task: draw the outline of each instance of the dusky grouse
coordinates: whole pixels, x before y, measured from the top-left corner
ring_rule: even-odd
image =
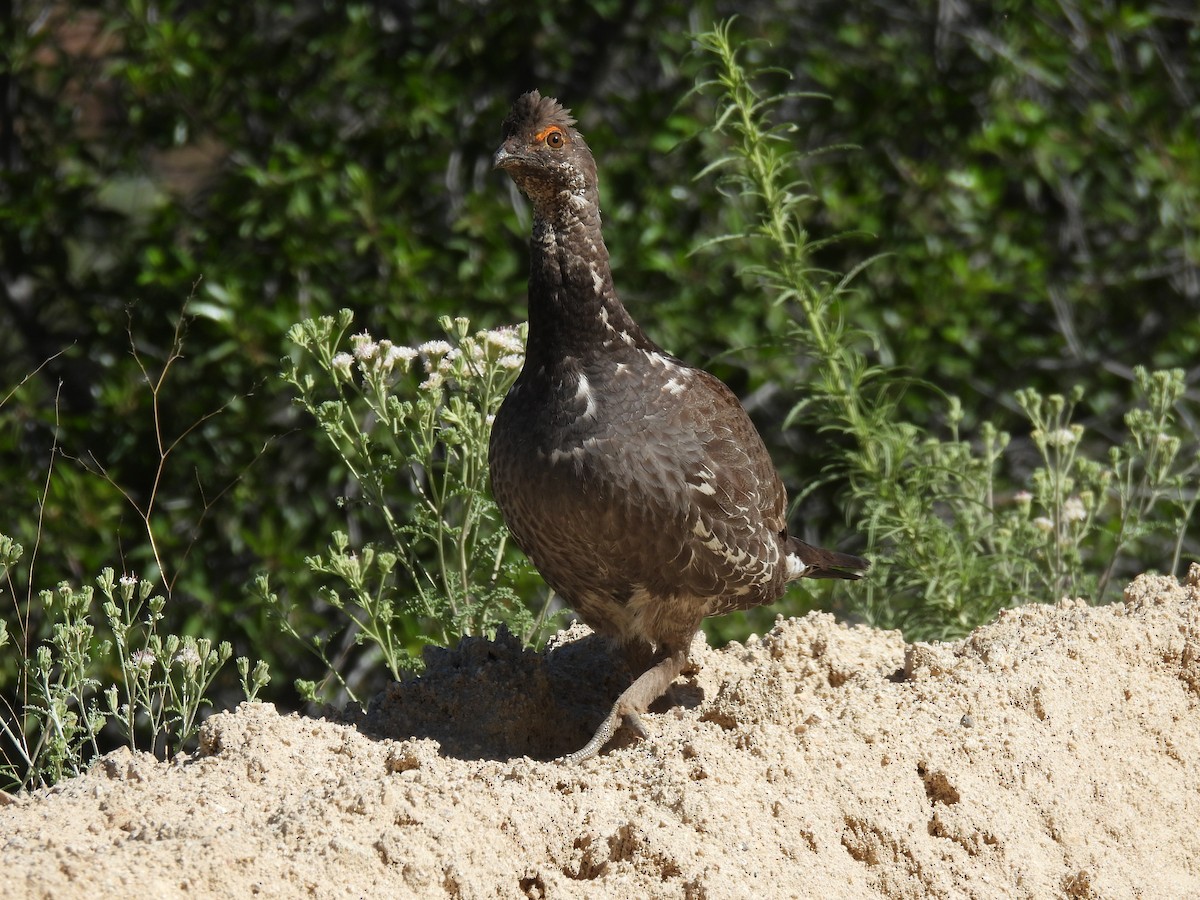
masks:
[[[704,617],[771,603],[782,597],[787,582],[801,578],[859,578],[870,564],[858,557],[815,547],[787,535],[785,490],[759,434],[732,391],[717,378],[668,354],[645,335],[618,299],[602,234],[595,161],[571,114],[555,100],[534,91],[519,97],[503,124],[503,140],[493,164],[508,173],[533,206],[527,352],[524,366],[494,419],[489,448],[492,491],[515,540],[549,584],[591,629],[620,643],[635,677],[586,746],[562,760],[576,763],[598,754],[622,721],[644,737],[639,715],[670,686],[686,665],[690,644]]]

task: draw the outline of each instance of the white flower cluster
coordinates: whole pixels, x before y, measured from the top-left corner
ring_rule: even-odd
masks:
[[[1077,496],[1066,498],[1061,509],[1061,518],[1064,523],[1070,524],[1087,521],[1088,513],[1084,500]],[[1039,516],[1034,519],[1032,524],[1040,531],[1048,533],[1054,530],[1054,523],[1052,519],[1046,516]]]
[[[1068,522],[1080,522],[1085,521],[1088,517],[1087,510],[1084,503],[1081,498],[1076,496],[1066,499],[1063,505],[1062,512],[1064,520]]]
[[[525,348],[524,343],[517,329],[511,325],[481,333],[486,344],[502,354],[499,359],[505,368],[517,368],[523,363]],[[516,364],[504,363],[516,359]]]
[[[413,348],[394,344],[388,340],[375,341],[369,333],[364,331],[351,337],[352,353],[340,352],[334,355],[331,361],[332,370],[340,379],[349,380],[352,376],[353,365],[357,362],[361,372],[365,377],[390,375],[394,372],[403,373],[407,371],[411,363],[418,355],[418,351]]]
[[[1081,438],[1083,434],[1083,425],[1072,425],[1071,426],[1059,428],[1044,435],[1045,442],[1047,446],[1068,448],[1074,446]]]
[[[444,340],[430,340],[421,344],[416,348],[418,353],[422,355],[427,372],[436,370],[444,359],[454,360],[461,352],[452,347],[450,343]]]
[[[351,354],[344,352],[338,352],[332,359],[331,363],[336,374],[342,378],[348,380],[351,376],[351,370],[354,362],[354,358]]]
[[[201,660],[198,650],[193,646],[189,644],[180,650],[173,659],[173,663],[188,668],[195,668],[200,666]]]
[[[447,376],[455,374],[456,363],[462,356],[461,351],[446,341],[438,339],[425,342],[416,347],[423,361],[424,368],[428,376],[424,382],[420,385],[420,389],[431,392],[440,390]]]
[[[340,352],[333,356],[331,365],[336,377],[350,381],[356,362],[363,377],[375,377],[408,373],[414,360],[419,358],[427,378],[419,386],[424,391],[439,391],[448,378],[462,380],[477,377],[488,362],[504,370],[518,370],[524,362],[524,343],[518,328],[507,326],[463,337],[459,348],[443,339],[427,340],[416,347],[397,345],[387,340],[376,341],[365,331],[351,337],[352,352]],[[465,318],[454,321],[464,333],[467,326]]]
[[[520,368],[524,361],[524,343],[517,329],[509,326],[480,332],[469,342],[468,349],[473,359],[480,361],[491,360],[502,369],[515,370]]]
[[[365,331],[352,337],[353,357],[345,353],[338,353],[333,360],[334,367],[341,373],[348,376],[349,366],[356,359],[364,375],[387,375],[397,370],[402,373],[407,371],[411,363],[418,355],[418,350],[410,347],[394,344],[389,340],[374,341],[370,334]]]
[[[518,370],[524,363],[524,343],[516,327],[503,327],[462,336],[458,348],[443,340],[428,341],[418,347],[428,378],[420,386],[421,390],[434,391],[440,389],[448,378],[460,383],[481,377],[489,366],[507,370]],[[466,319],[459,319],[454,321],[462,334],[467,328]]]

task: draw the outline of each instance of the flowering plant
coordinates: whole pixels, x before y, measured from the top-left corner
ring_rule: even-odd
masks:
[[[1037,453],[1006,453],[1011,436],[985,420],[969,436],[960,430],[967,416],[959,399],[934,392],[929,399],[943,411],[945,428],[937,434],[904,419],[902,396],[919,385],[882,363],[878,336],[854,329],[851,283],[870,258],[842,277],[816,267],[813,254],[836,237],[810,240],[804,216],[815,196],[804,180],[814,151],[803,152],[791,144],[792,126],[773,121],[775,108],[796,94],[768,94],[759,87],[759,70],[743,65],[728,22],[697,36],[698,46],[712,57],[710,76],[698,88],[717,97],[716,126],[728,150],[707,169],[725,177],[751,212],[743,231],[710,239],[710,247],[740,239],[752,264],[741,270],[797,319],[791,337],[812,366],[791,419],[803,418],[845,438],[842,459],[829,468],[847,483],[848,516],[864,535],[872,573],[849,598],[851,612],[875,627],[904,629],[908,638],[944,638],[965,633],[1007,606],[1069,597],[1105,602],[1120,576],[1151,568],[1178,574],[1195,539],[1194,513],[1200,498],[1200,446],[1193,426],[1196,416],[1183,370],[1132,370],[1132,405],[1125,417],[1125,435],[1120,439],[1072,420],[1085,392],[1081,387],[1068,395],[1018,391],[1013,399],[1024,415],[1017,445]]]
[[[353,480],[341,504],[355,513],[349,530],[335,532],[327,553],[306,558],[310,569],[339,583],[322,590],[325,601],[348,616],[354,642],[375,644],[395,678],[414,665],[425,642],[447,644],[466,634],[492,633],[500,623],[529,640],[540,625],[511,588],[512,581],[528,572],[527,564],[506,553],[507,533],[488,491],[487,449],[491,420],[524,361],[524,326],[472,332],[467,318],[441,318],[445,336],[411,347],[351,331],[351,312],[299,322],[288,336],[305,354],[285,361],[284,379],[298,392],[298,402],[315,417]],[[299,635],[284,615],[285,628],[323,656],[326,638]],[[259,591],[273,606],[286,609],[262,576]],[[313,696],[316,687],[305,682],[300,689]],[[351,692],[332,664],[329,671]],[[371,532],[374,541],[350,537]]]
[[[114,734],[134,750],[149,750],[165,758],[186,748],[195,739],[204,710],[211,705],[206,694],[233,651],[229,642],[159,633],[167,598],[154,593],[154,583],[126,573],[118,578],[112,568],[105,568],[94,586],[76,587],[66,581],[39,593],[38,603],[55,617],[52,635],[21,660],[25,706],[0,719],[3,753],[0,762],[0,784],[6,788],[54,783],[66,775],[78,775]],[[236,662],[245,696],[252,701],[271,678],[266,664],[260,660],[252,669],[246,656]],[[0,573],[4,574],[20,558],[21,548],[9,539],[0,539]],[[9,638],[0,628],[0,648]],[[97,599],[103,618],[94,614]]]

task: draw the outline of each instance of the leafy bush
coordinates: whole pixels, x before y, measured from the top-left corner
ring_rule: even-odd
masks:
[[[875,567],[852,603],[854,611],[875,626],[903,628],[910,639],[961,634],[1010,605],[1080,595],[1102,603],[1118,558],[1133,548],[1158,555],[1167,570],[1177,571],[1200,481],[1200,445],[1180,411],[1186,387],[1183,371],[1136,372],[1137,403],[1125,417],[1129,435],[1117,446],[1089,440],[1070,416],[1085,390],[1078,388],[1070,399],[1025,388],[1014,398],[1027,417],[1040,461],[1024,479],[1028,487],[1015,493],[1001,480],[1008,435],[985,421],[974,445],[959,434],[964,409],[958,397],[946,397],[941,411],[950,433],[941,438],[900,417],[899,397],[912,385],[897,372],[869,361],[870,338],[846,324],[858,314],[849,287],[858,269],[841,279],[815,268],[811,258],[822,243],[809,240],[803,214],[813,198],[801,175],[803,156],[791,145],[789,128],[771,125],[768,115],[785,97],[762,95],[740,62],[729,23],[698,37],[701,47],[715,58],[715,77],[699,86],[717,95],[717,131],[729,137],[730,151],[710,168],[724,173],[757,216],[744,233],[724,236],[719,241],[740,240],[758,262],[743,268],[744,275],[795,312],[794,341],[816,364],[815,379],[799,387],[805,398],[790,415],[847,438],[841,460],[831,466],[831,476],[849,481],[848,515],[864,533]],[[1150,540],[1165,533],[1169,542]]]
[[[601,163],[607,241],[625,300],[663,345],[715,371],[745,399],[797,501],[794,521],[819,540],[848,540],[843,507],[879,559],[864,593],[794,594],[749,623],[724,618],[711,626],[727,638],[818,603],[920,636],[959,631],[997,605],[1072,590],[1107,598],[1130,573],[1194,554],[1194,374],[1180,397],[1173,369],[1192,366],[1200,347],[1200,192],[1191,85],[1200,82],[1190,9],[1033,1],[1020,7],[819,0],[739,3],[739,28],[768,41],[744,47],[760,92],[809,144],[862,149],[763,162],[818,182],[821,203],[795,207],[808,231],[794,260],[831,300],[812,308],[843,383],[813,348],[802,301],[763,302],[792,288],[797,272],[772,282],[768,236],[687,255],[705,235],[752,230],[763,206],[732,203],[685,179],[727,145],[710,130],[712,92],[677,101],[692,79],[689,31],[723,5],[531,3],[498,7],[481,19],[474,5],[349,3],[68,3],[17,5],[0,22],[9,86],[0,98],[0,332],[0,504],[11,513],[2,530],[30,550],[9,573],[2,620],[10,642],[0,657],[0,696],[12,711],[22,703],[22,653],[52,641],[64,602],[42,609],[38,585],[82,582],[111,563],[157,582],[166,601],[157,633],[217,636],[287,672],[268,686],[272,699],[294,706],[293,679],[323,679],[331,661],[364,694],[374,657],[354,644],[362,626],[327,631],[332,589],[349,612],[367,616],[339,575],[312,571],[304,558],[342,531],[320,564],[396,544],[330,441],[311,441],[306,417],[273,379],[288,325],[347,307],[400,344],[417,344],[449,313],[489,326],[518,316],[525,230],[488,162],[505,108],[534,85],[575,107]],[[265,568],[295,630],[320,642],[321,657],[296,657],[279,644],[268,608],[245,588]],[[393,610],[396,670],[438,629],[422,611]],[[220,706],[235,703],[238,686],[223,672],[208,692]],[[402,522],[416,496],[406,487],[389,498]],[[421,566],[436,566],[432,542],[407,549]],[[103,613],[91,611],[97,641],[112,640]],[[781,95],[786,80],[829,101]],[[529,597],[534,579],[514,570],[518,594]],[[113,685],[120,667],[113,659],[96,679]],[[818,270],[858,272],[843,285]],[[768,60],[788,60],[788,72],[764,72]],[[837,398],[848,389],[864,399],[851,408]],[[376,554],[365,589],[379,589]],[[411,578],[398,560],[390,584]],[[846,230],[875,236],[828,240]]]
[[[153,594],[154,585],[129,574],[118,578],[107,568],[97,580],[100,603],[92,586],[77,588],[66,581],[37,595],[38,608],[51,624],[50,637],[31,649],[35,637],[26,632],[15,634],[0,626],[0,649],[16,639],[19,665],[16,693],[21,706],[0,717],[0,789],[52,784],[65,775],[74,775],[115,740],[136,750],[141,746],[166,758],[190,745],[196,735],[202,711],[210,705],[205,695],[233,651],[228,642],[159,633],[166,598]],[[252,700],[269,681],[268,667],[260,661],[251,671],[248,658],[239,657],[237,664],[245,697]],[[0,536],[0,565],[11,594],[14,585],[8,574],[20,561],[24,549],[8,537]]]
[[[348,309],[338,314],[305,321],[291,328],[288,338],[306,353],[300,363],[286,358],[284,377],[353,476],[358,494],[340,501],[354,516],[354,531],[380,536],[352,543],[346,532],[336,531],[327,553],[306,558],[311,571],[342,586],[322,588],[321,598],[350,619],[352,641],[376,646],[394,679],[417,664],[423,644],[449,645],[464,635],[492,634],[500,623],[530,642],[542,628],[549,600],[536,620],[513,586],[529,579],[530,566],[506,553],[508,533],[488,492],[487,448],[491,421],[524,360],[524,326],[472,332],[467,318],[441,319],[446,337],[411,347],[374,339],[366,331],[347,338],[354,317]],[[290,622],[291,605],[270,590],[266,575],[258,580],[259,594],[281,612],[285,629],[316,652],[350,695],[355,695],[325,651],[329,636],[303,634]],[[316,687],[305,682],[301,693],[313,698]]]

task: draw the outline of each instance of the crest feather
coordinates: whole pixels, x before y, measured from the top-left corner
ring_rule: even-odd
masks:
[[[517,98],[503,124],[503,136],[507,138],[523,130],[539,131],[547,125],[554,124],[569,129],[576,121],[569,110],[561,105],[557,99],[550,97],[544,97],[535,89]]]

